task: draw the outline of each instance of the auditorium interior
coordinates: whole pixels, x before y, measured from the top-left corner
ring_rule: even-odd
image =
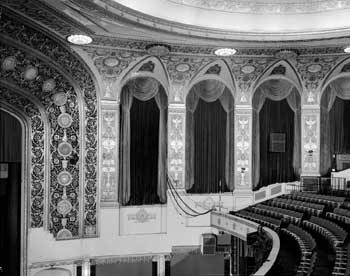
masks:
[[[1,0],[0,8],[0,276],[275,276],[350,276],[350,0],[44,0]]]

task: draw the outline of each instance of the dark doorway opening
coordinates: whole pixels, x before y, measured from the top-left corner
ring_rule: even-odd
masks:
[[[20,275],[21,235],[21,186],[22,132],[21,126],[18,120],[4,111],[0,111],[0,276]]]

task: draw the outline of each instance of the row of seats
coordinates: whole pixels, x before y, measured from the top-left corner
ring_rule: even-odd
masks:
[[[299,192],[293,191],[292,193],[285,196],[283,197],[287,198],[299,200],[302,200],[306,202],[316,203],[329,205],[333,207],[338,207],[342,204],[344,203],[345,197],[341,197],[326,195],[313,194],[311,193]]]
[[[336,214],[337,214],[350,218],[350,210],[341,208],[336,208],[332,211]]]
[[[287,228],[283,228],[279,231],[292,237],[298,243],[301,254],[300,262],[297,271],[297,276],[309,275],[312,273],[313,269],[316,259],[317,254],[314,250],[316,246],[315,240],[311,236],[311,235],[302,229],[291,224]]]
[[[325,207],[324,205],[312,203],[309,203],[301,201],[289,199],[275,198],[274,199],[264,202],[264,204],[269,204],[267,205],[283,208],[301,212],[305,212],[310,213],[314,215],[320,215],[323,211]]]
[[[313,216],[312,216],[309,221],[325,228],[331,232],[337,239],[339,241],[343,244],[348,234],[347,233],[344,229],[335,223],[325,219]]]
[[[235,214],[236,215],[246,219],[251,220],[258,223],[268,227],[274,230],[277,230],[280,226],[280,220],[265,216],[258,214],[246,210],[242,210]]]
[[[310,221],[304,220],[302,223],[303,226],[309,229],[311,229],[319,233],[323,236],[328,240],[330,244],[332,244],[335,251],[335,255],[336,257],[335,262],[332,273],[332,276],[338,276],[342,275],[344,276],[347,268],[348,259],[348,254],[347,250],[342,247],[343,241],[336,235],[332,232],[326,228],[318,224],[320,223],[324,224],[323,223],[315,217],[311,217]]]
[[[288,217],[290,218],[292,222],[297,223],[301,220],[304,214],[303,213],[290,210],[287,210],[282,208],[270,206],[268,205],[259,204],[252,207],[251,208],[255,213],[259,213],[277,218]]]

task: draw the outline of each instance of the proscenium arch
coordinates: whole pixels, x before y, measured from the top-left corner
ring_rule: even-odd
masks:
[[[0,101],[0,109],[18,120],[22,129],[22,152],[21,183],[21,222],[20,231],[21,235],[20,244],[20,275],[24,276],[27,275],[28,269],[28,230],[30,226],[28,222],[30,221],[31,213],[30,211],[31,189],[31,139],[32,133],[30,119],[27,114],[24,113],[24,110],[4,101]],[[39,110],[41,116],[44,117],[45,112],[41,106],[38,106],[26,97],[27,100],[32,102]],[[16,95],[23,98],[23,93],[18,94],[15,90],[5,87],[2,88],[10,90]],[[44,183],[46,182],[47,168],[45,167]],[[45,129],[47,130],[47,121],[45,118],[44,123],[46,125]],[[49,141],[45,138],[46,141]],[[44,205],[46,205],[45,201]]]
[[[300,176],[301,164],[301,111],[302,97],[300,92],[294,82],[287,78],[283,78],[280,76],[275,77],[271,76],[262,81],[256,88],[252,98],[253,116],[253,120],[252,163],[253,186],[256,188],[261,184],[261,174],[260,170],[261,166],[261,154],[260,147],[261,140],[260,136],[261,132],[260,125],[260,112],[264,107],[266,103],[265,98],[269,99],[273,102],[287,100],[289,109],[294,113],[293,117],[294,127],[293,133],[294,133],[293,139],[294,143],[293,148],[288,149],[292,152],[294,176],[298,178]],[[280,98],[276,93],[275,100],[267,95],[263,96],[264,101],[256,102],[261,98],[257,98],[264,92],[260,88],[272,81],[278,81],[291,86],[285,87],[289,89],[289,93],[284,95]],[[288,99],[290,95],[292,98]]]
[[[221,191],[232,191],[234,188],[234,115],[235,101],[231,91],[222,80],[214,77],[208,77],[203,79],[198,78],[199,81],[193,85],[186,97],[186,143],[185,141],[186,153],[186,183],[185,181],[186,190],[191,193],[215,193]],[[213,127],[208,133],[212,133],[207,138],[207,142],[203,141],[207,146],[215,145],[217,146],[211,147],[212,151],[208,150],[207,156],[203,155],[197,155],[202,152],[206,152],[206,150],[195,151],[196,146],[202,147],[202,140],[196,142],[196,138],[199,132],[204,131]],[[211,92],[202,94],[199,85],[207,82],[215,86],[210,88]],[[207,175],[209,177],[202,177],[206,173],[210,171],[202,168],[206,166],[213,168],[212,173]],[[213,156],[216,156],[216,161],[212,164],[214,167],[208,165]],[[198,161],[202,169],[196,170]],[[196,112],[205,112],[200,115]],[[224,143],[219,139],[224,139]],[[196,175],[199,177],[196,181]],[[205,120],[200,118],[206,118]],[[197,122],[203,122],[198,124]]]

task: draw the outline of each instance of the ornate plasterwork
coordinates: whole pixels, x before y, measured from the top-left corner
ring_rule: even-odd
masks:
[[[0,32],[9,36],[13,39],[30,47],[39,51],[59,67],[73,77],[76,82],[83,92],[84,104],[84,114],[85,118],[84,127],[84,138],[85,142],[84,155],[84,182],[83,214],[82,231],[84,236],[93,236],[97,234],[96,222],[97,200],[97,173],[96,169],[97,161],[97,103],[96,92],[94,83],[89,73],[77,58],[64,48],[45,35],[35,30],[28,26],[11,19],[6,15],[2,15],[1,19]],[[73,97],[66,106],[68,113],[71,108],[77,108],[76,99]],[[44,107],[51,101],[50,97],[43,97]],[[65,112],[57,107],[53,107],[58,117],[58,112]],[[44,73],[54,69],[43,69]],[[74,222],[67,222],[69,226]],[[40,86],[40,93],[44,95],[42,91]],[[52,78],[48,76],[45,80]],[[38,83],[32,81],[33,85]],[[67,90],[74,92],[71,88]],[[57,86],[56,91],[60,92]]]
[[[162,62],[164,63],[168,73],[171,84],[173,88],[171,95],[169,95],[169,102],[183,103],[185,101],[184,88],[194,76],[197,72],[198,73],[201,67],[213,60],[207,57],[179,56],[171,55],[173,56],[165,56],[161,58]]]
[[[1,71],[1,78],[15,84],[29,92],[34,96],[43,104],[50,124],[50,155],[51,165],[50,170],[49,213],[50,221],[49,225],[50,231],[56,236],[64,227],[71,237],[79,235],[79,165],[67,165],[72,153],[79,155],[80,150],[79,115],[78,105],[76,95],[73,88],[66,79],[63,78],[61,74],[40,60],[29,55],[17,48],[0,44],[0,58],[3,59],[5,55],[15,56],[17,60],[15,70]],[[57,119],[64,113],[71,117],[73,123],[68,126],[62,127]],[[58,176],[64,170],[73,180],[69,183],[64,185],[60,185]],[[45,81],[53,78],[59,85],[55,90],[45,91]],[[59,94],[65,95],[61,101],[50,100]],[[63,222],[66,217],[70,219],[63,226]],[[70,205],[70,209],[64,208]]]
[[[31,213],[30,226],[34,228],[43,226],[44,214],[44,190],[45,185],[44,181],[45,167],[45,130],[43,121],[38,107],[31,102],[29,100],[7,88],[0,82],[0,95],[1,101],[4,101],[20,110],[24,112],[30,120],[31,155],[30,186],[30,207]]]
[[[251,143],[252,119],[251,110],[242,110],[240,111],[236,110],[237,113],[235,117],[235,153],[236,151],[235,160],[235,188],[242,188],[250,184],[251,164]]]
[[[274,60],[270,58],[231,58],[231,69],[233,74],[236,79],[237,93],[237,97],[236,99],[238,104],[242,104],[246,105],[250,104],[253,91],[253,85],[259,77]]]
[[[319,153],[319,136],[320,138],[319,129],[320,129],[319,122],[319,109],[307,112],[303,111],[302,122],[303,126],[302,147],[302,167],[303,165],[302,172],[305,173],[318,173]]]
[[[185,150],[185,108],[184,106],[181,108],[169,108],[168,119],[168,171],[169,175],[173,178],[176,188],[184,188],[184,184],[185,166],[184,162]]]
[[[112,206],[116,204],[118,199],[118,191],[117,187],[118,177],[118,166],[119,130],[118,132],[119,108],[113,108],[115,109],[103,110],[102,113],[102,136],[101,134],[102,142],[101,141],[102,149],[102,160],[101,191],[101,206]]]
[[[236,13],[268,14],[279,14],[302,13],[307,13],[322,12],[330,10],[338,10],[350,7],[350,1],[346,0],[338,1],[340,0],[310,0],[306,2],[301,0],[292,0],[288,1],[278,0],[271,1],[261,0],[219,0],[221,1],[213,0],[167,0],[175,3],[199,8]]]
[[[296,67],[299,74],[302,82],[305,88],[303,95],[305,104],[315,104],[319,103],[320,97],[320,87],[323,81],[326,76],[332,69],[339,59],[339,57],[335,56],[331,56],[329,57],[301,57],[297,59]]]

